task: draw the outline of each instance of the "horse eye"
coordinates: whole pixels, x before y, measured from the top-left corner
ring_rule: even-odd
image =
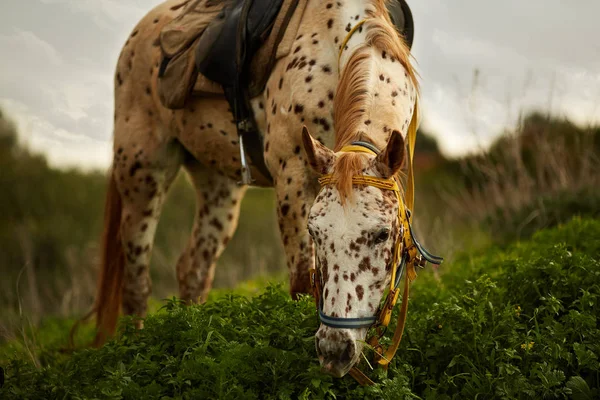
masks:
[[[377,233],[375,237],[375,243],[377,244],[385,242],[389,238],[390,232],[391,231],[387,228],[384,228]]]

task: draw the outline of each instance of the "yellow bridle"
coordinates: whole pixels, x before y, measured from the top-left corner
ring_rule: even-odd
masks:
[[[402,337],[405,324],[408,305],[409,281],[413,281],[416,277],[415,265],[418,258],[417,250],[413,243],[410,228],[410,215],[401,196],[400,189],[397,182],[394,178],[386,179],[370,176],[354,176],[352,180],[354,185],[366,185],[376,187],[381,189],[394,191],[398,202],[398,217],[401,225],[402,237],[397,239],[394,245],[394,254],[389,292],[374,325],[378,332],[366,341],[375,349],[375,362],[386,368],[397,351]],[[392,343],[385,351],[379,342],[386,328],[390,324],[393,309],[399,297],[400,289],[395,287],[398,270],[403,246],[407,255],[406,266],[406,273],[403,294],[402,305]],[[361,385],[370,385],[375,383],[355,366],[351,369],[350,373]],[[315,294],[315,298],[318,308],[321,297],[319,285],[317,284],[319,272],[314,267],[311,271],[311,281]],[[340,152],[361,152],[376,155],[376,153],[362,146],[351,145],[342,148]],[[331,174],[320,177],[319,182],[322,187],[336,183]],[[410,175],[413,168],[409,168]]]
[[[376,334],[367,339],[367,343],[375,350],[374,362],[386,369],[396,353],[403,335],[408,307],[409,285],[417,276],[416,266],[423,266],[425,258],[441,262],[441,258],[432,255],[422,248],[412,235],[411,226],[414,209],[414,182],[413,159],[417,128],[417,117],[413,114],[408,131],[408,175],[405,194],[406,203],[402,198],[398,182],[395,178],[387,179],[364,175],[354,176],[352,180],[354,185],[366,185],[394,191],[398,202],[398,216],[401,227],[401,235],[394,244],[394,254],[389,291],[376,319],[372,327],[376,329]],[[396,283],[400,262],[405,262],[406,270],[402,300],[402,304],[392,342],[385,350],[379,342],[391,320],[392,312],[399,298],[400,290]],[[310,270],[311,282],[317,307],[319,310],[321,300],[319,272],[316,267]],[[367,20],[363,19],[353,27],[343,40],[338,53],[338,69],[341,62],[342,53],[351,37]],[[356,379],[361,385],[373,385],[374,383],[367,375],[355,366],[350,369],[350,375]],[[360,145],[349,145],[342,148],[340,152],[360,152],[374,155],[378,155],[368,148]],[[322,188],[336,183],[332,175],[328,174],[318,179]],[[417,108],[417,100],[415,100],[415,115]]]
[[[353,34],[367,21],[367,19],[363,19],[357,23],[348,33],[341,44],[338,54],[338,71],[339,73],[341,62],[341,58],[343,51],[344,53],[345,48]]]

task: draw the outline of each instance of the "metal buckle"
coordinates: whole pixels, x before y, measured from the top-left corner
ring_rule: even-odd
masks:
[[[381,326],[387,327],[390,321],[394,306],[393,301],[394,303],[394,298],[398,289],[394,289],[389,292],[383,305],[379,313],[378,320],[378,324]]]
[[[242,131],[247,132],[250,130],[251,126],[249,119],[245,119],[240,121],[237,123],[237,128]]]

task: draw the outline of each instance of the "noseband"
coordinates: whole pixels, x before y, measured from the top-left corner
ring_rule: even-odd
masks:
[[[398,202],[398,218],[400,226],[400,233],[395,242],[389,291],[384,301],[375,316],[355,318],[345,318],[328,316],[323,311],[323,303],[321,293],[323,284],[319,270],[315,267],[310,270],[311,283],[320,320],[324,325],[335,328],[348,329],[375,328],[375,333],[367,339],[367,343],[375,349],[374,362],[387,369],[399,346],[404,328],[408,306],[409,282],[416,278],[416,267],[424,267],[427,261],[440,265],[443,259],[428,252],[414,237],[411,226],[412,218],[410,209],[413,205],[413,181],[412,158],[413,146],[409,146],[409,170],[407,196],[407,204],[402,198],[398,182],[395,177],[387,179],[362,175],[357,175],[352,178],[353,185],[364,185],[376,187],[381,189],[394,191]],[[398,300],[400,292],[399,286],[403,273],[405,278],[401,309],[391,345],[386,350],[379,342],[384,334],[391,319],[393,309]],[[360,152],[375,155],[379,153],[378,149],[370,143],[362,142],[353,142],[352,144],[341,149],[341,152]],[[355,365],[349,372],[361,385],[371,385],[375,383],[359,369]],[[334,177],[330,174],[318,178],[321,188],[335,183]],[[317,258],[315,253],[315,266],[317,266]]]

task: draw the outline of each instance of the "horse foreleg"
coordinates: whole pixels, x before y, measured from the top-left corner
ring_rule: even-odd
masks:
[[[177,273],[180,290],[180,297],[189,303],[205,302],[212,285],[217,260],[234,233],[237,226],[241,201],[246,190],[246,186],[240,186],[234,181],[215,171],[211,171],[196,161],[185,164],[185,168],[194,185],[197,196],[197,204],[194,225],[188,244],[177,263]]]
[[[313,244],[307,230],[307,220],[311,205],[317,192],[311,182],[315,179],[305,169],[304,162],[298,158],[291,158],[281,164],[276,183],[277,211],[279,227],[285,251],[287,264],[290,275],[290,295],[295,299],[302,293],[311,293],[309,270],[314,266]]]

